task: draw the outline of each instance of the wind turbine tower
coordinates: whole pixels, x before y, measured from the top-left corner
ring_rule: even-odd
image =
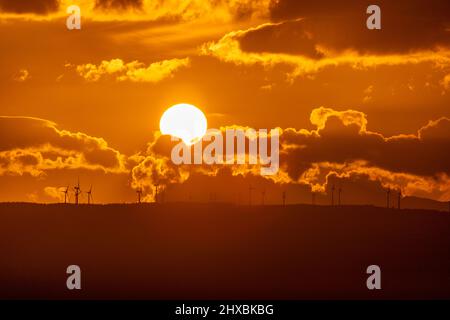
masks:
[[[334,206],[334,196],[335,186],[333,183],[331,190],[331,205]]]
[[[250,186],[249,184],[249,204],[251,207],[252,203],[252,192],[254,189],[251,184]]]
[[[79,180],[79,178],[77,184],[74,188],[75,194],[75,204],[78,205],[79,203],[79,196],[81,193],[80,185]]]
[[[140,188],[136,190],[136,191],[138,198],[138,202],[140,205],[141,201],[142,189]]]
[[[342,189],[343,188],[339,187],[338,192],[338,206],[341,206],[341,195]]]
[[[92,199],[93,201],[92,192],[92,186],[91,184],[89,191],[86,192],[88,197],[88,204],[91,204]]]
[[[387,190],[387,201],[386,206],[389,210],[390,202],[390,196],[391,190],[389,187]]]
[[[64,193],[64,204],[68,203],[67,202],[67,198],[69,189],[69,186],[68,186],[64,189],[66,190],[61,191]]]
[[[159,184],[155,184],[154,187],[155,185],[155,202],[158,203],[158,192]]]

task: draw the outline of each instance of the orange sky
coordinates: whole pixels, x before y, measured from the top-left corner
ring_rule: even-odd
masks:
[[[332,182],[344,186],[347,202],[385,204],[383,187],[400,188],[403,194],[443,201],[450,200],[450,108],[450,6],[447,1],[378,1],[382,11],[382,30],[368,30],[365,25],[367,3],[363,1],[292,1],[248,0],[210,1],[91,0],[69,1],[48,0],[22,1],[0,0],[0,201],[31,201],[54,202],[63,195],[58,188],[75,182],[78,176],[85,190],[92,183],[95,202],[135,201],[135,187],[143,186],[147,200],[153,200],[155,181],[166,187],[168,200],[186,200],[187,189],[194,200],[208,201],[211,192],[217,193],[220,200],[234,201],[246,199],[250,182],[260,191],[268,189],[268,202],[278,202],[281,190],[289,190],[291,202],[310,202],[310,188],[323,192],[324,200]],[[160,116],[169,106],[182,102],[194,104],[205,112],[209,126],[217,128],[232,125],[283,129],[280,177],[265,180],[244,168],[192,168],[188,177],[168,160],[167,153],[157,148],[165,138],[155,138]],[[68,31],[65,25],[66,9],[69,4],[79,4],[82,14],[82,30]]]

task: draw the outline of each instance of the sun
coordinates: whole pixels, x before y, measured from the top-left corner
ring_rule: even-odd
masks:
[[[160,130],[162,134],[165,134],[182,139],[185,144],[191,145],[202,139],[206,132],[207,128],[207,120],[203,112],[198,108],[189,104],[182,103],[172,106],[164,112],[160,120]]]

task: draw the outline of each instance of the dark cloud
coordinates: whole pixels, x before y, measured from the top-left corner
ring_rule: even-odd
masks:
[[[347,115],[346,111],[335,113],[329,109],[325,117],[324,127],[313,134],[306,134],[292,130],[287,130],[282,136],[281,144],[298,146],[299,148],[284,155],[284,159],[289,165],[291,176],[296,179],[315,163],[325,162],[338,163],[347,163],[359,161],[365,161],[368,165],[383,169],[391,172],[404,173],[422,176],[435,176],[440,173],[450,174],[450,155],[447,151],[450,147],[450,119],[444,118],[435,121],[420,129],[417,135],[400,135],[387,138],[378,133],[368,131],[360,124],[365,122],[354,119],[345,124],[343,120]],[[361,112],[361,117],[366,117]]]
[[[55,11],[59,8],[59,0],[18,0],[20,1],[12,0],[0,0],[0,11],[14,13],[29,13],[44,14]]]
[[[124,157],[117,151],[109,147],[105,140],[78,132],[76,133],[64,130],[59,130],[54,123],[41,119],[22,117],[0,117],[0,174],[21,174],[28,173],[34,175],[40,175],[47,170],[58,169],[73,169],[82,168],[112,172],[119,172],[124,171]]]
[[[310,35],[307,42],[309,47],[313,43],[337,50],[353,49],[363,53],[388,53],[407,52],[412,50],[429,49],[441,45],[450,46],[450,37],[448,29],[450,25],[450,2],[441,0],[420,1],[379,1],[375,3],[381,7],[382,30],[367,30],[366,25],[367,16],[366,11],[369,2],[360,0],[350,1],[304,1],[282,0],[272,7],[271,16],[274,21],[283,21],[300,18],[306,19],[297,23],[283,24],[268,33],[269,41],[273,41],[273,35],[277,34],[279,44],[272,44],[273,47],[287,46],[289,42],[294,44],[302,39],[301,35],[306,33]],[[289,41],[289,34],[294,36]]]
[[[96,8],[107,9],[115,9],[122,10],[131,8],[136,9],[141,9],[143,5],[143,0],[96,0],[95,2],[95,6]]]
[[[289,21],[279,24],[266,26],[255,30],[251,30],[244,34],[244,36],[240,38],[240,43],[242,51],[255,52],[263,52],[278,53],[297,54],[306,56],[310,58],[317,59],[322,58],[323,54],[318,51],[316,47],[316,41],[313,36],[304,26],[304,22],[300,21]]]

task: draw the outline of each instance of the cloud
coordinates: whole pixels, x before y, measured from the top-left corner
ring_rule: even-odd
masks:
[[[361,54],[387,54],[406,53],[412,51],[419,51],[440,46],[450,46],[450,40],[448,29],[450,18],[450,2],[443,0],[432,0],[428,1],[416,0],[409,1],[405,0],[390,1],[382,0],[375,2],[381,8],[381,30],[368,30],[366,26],[367,17],[366,10],[370,3],[364,0],[358,0],[338,2],[330,0],[315,1],[315,2],[299,0],[281,0],[271,7],[271,17],[273,21],[283,21],[304,18],[300,23],[288,25],[284,25],[285,31],[281,27],[275,28],[274,32],[280,32],[279,40],[283,40],[283,34],[289,34],[293,36],[292,43],[301,40],[295,33],[308,32],[315,43],[336,51],[342,51],[350,48]]]
[[[441,82],[441,84],[445,90],[449,90],[450,88],[450,73],[446,75],[445,75]]]
[[[152,20],[167,18],[173,18],[184,21],[203,20],[207,19],[211,20],[228,21],[256,18],[270,15],[269,11],[272,1],[270,0],[190,0],[184,1],[168,0],[96,0],[95,8],[106,10],[121,10],[128,9],[133,11],[142,17]]]
[[[88,81],[99,81],[102,77],[109,76],[113,77],[118,81],[147,82],[156,83],[166,78],[170,78],[179,69],[190,65],[190,58],[185,58],[183,59],[173,59],[154,62],[147,66],[141,62],[135,61],[125,63],[120,59],[113,59],[109,61],[103,61],[98,65],[88,63],[76,66],[77,73]]]
[[[29,71],[26,69],[20,69],[17,74],[13,77],[14,81],[20,82],[24,82],[30,79],[31,77]]]
[[[362,50],[363,46],[359,49],[353,45],[344,46],[337,46],[333,43],[321,40],[320,35],[314,28],[309,28],[310,22],[306,19],[297,19],[292,21],[272,22],[263,24],[248,29],[229,32],[219,40],[205,43],[201,48],[201,54],[215,57],[223,61],[241,65],[260,65],[265,67],[288,66],[292,68],[288,75],[290,79],[303,75],[316,73],[326,68],[340,66],[348,66],[355,69],[363,69],[381,66],[416,65],[428,63],[437,70],[445,70],[450,68],[450,47],[443,46],[418,48],[414,50],[381,51],[371,50]]]
[[[156,194],[156,187],[159,191],[163,192],[169,184],[178,184],[184,182],[189,176],[188,172],[183,172],[183,169],[174,165],[169,158],[152,155],[146,155],[141,162],[132,168],[131,175],[132,182],[131,183],[132,188],[142,190],[144,195],[143,200],[146,201],[154,201]]]
[[[0,121],[0,175],[21,175],[28,174],[37,177],[43,175],[49,170],[74,169],[100,170],[109,173],[121,173],[126,172],[125,156],[110,147],[104,139],[90,136],[83,133],[57,129],[55,123],[46,120],[27,117],[9,117],[1,116]]]
[[[313,191],[325,192],[331,176],[353,179],[358,177],[377,182],[386,188],[401,189],[404,195],[416,195],[425,196],[438,200],[446,200],[450,193],[450,156],[448,152],[450,145],[450,119],[443,117],[424,126],[415,134],[386,137],[381,134],[367,130],[368,121],[365,113],[354,110],[337,111],[331,108],[320,107],[313,110],[310,117],[311,122],[316,128],[312,130],[290,128],[283,130],[280,136],[280,169],[277,175],[264,177],[276,184],[297,184],[309,186]],[[174,144],[167,136],[156,135],[154,140],[149,146],[147,151],[136,160],[137,165],[133,168],[132,187],[145,189],[151,193],[150,198],[154,195],[154,184],[158,184],[163,189],[169,185],[183,183],[193,174],[201,174],[209,176],[218,176],[224,169],[224,165],[189,165],[175,166],[170,159],[170,152]],[[230,165],[226,166],[233,176],[257,176],[261,173],[259,165]],[[234,126],[236,128],[246,129],[246,127]],[[223,133],[229,127],[223,127]]]
[[[57,200],[58,202],[62,202],[64,199],[64,195],[63,193],[64,189],[60,187],[56,187],[48,186],[44,188],[44,193],[51,198]]]
[[[95,8],[108,9],[117,9],[121,10],[130,9],[142,9],[143,5],[143,0],[96,0],[95,3]]]
[[[4,0],[0,0],[0,11],[4,12],[21,14],[24,13],[47,14],[47,13],[57,11],[59,7],[59,0],[42,0],[24,1]]]
[[[82,11],[82,16],[86,19],[97,21],[171,21],[176,23],[181,22],[206,21],[223,23],[224,22],[246,21],[255,19],[268,18],[273,0],[147,0],[79,0],[74,2],[70,0],[46,0],[24,1],[0,0],[0,10],[7,14],[9,18],[20,18],[26,15],[29,20],[41,20],[48,17],[58,19],[66,15],[65,9],[71,5],[79,5]]]

